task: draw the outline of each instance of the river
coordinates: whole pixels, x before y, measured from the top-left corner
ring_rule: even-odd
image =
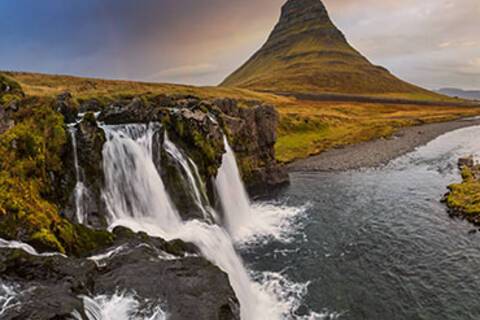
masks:
[[[269,196],[267,200],[293,207],[306,206],[306,210],[288,225],[289,241],[274,239],[243,247],[241,254],[250,270],[276,272],[297,283],[307,283],[307,289],[302,305],[295,313],[306,314],[311,310],[326,314],[325,318],[382,320],[407,319],[480,319],[480,308],[478,290],[480,286],[480,233],[474,234],[468,233],[475,227],[463,221],[450,218],[445,207],[440,201],[448,185],[461,179],[456,164],[459,157],[471,154],[480,155],[480,126],[450,132],[381,168],[332,173],[292,173],[290,186]]]

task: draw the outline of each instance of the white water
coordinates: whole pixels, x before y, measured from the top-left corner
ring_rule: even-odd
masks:
[[[240,173],[237,165],[235,156],[225,135],[224,140],[226,151],[223,157],[221,166],[216,179],[216,186],[222,206],[224,214],[225,224],[227,229],[234,239],[238,239],[243,232],[244,226],[248,224],[252,216],[252,212],[249,199],[242,181],[241,182]]]
[[[63,254],[59,253],[38,253],[34,248],[27,244],[22,242],[16,241],[8,241],[0,238],[0,248],[19,249],[20,249],[26,252],[31,255],[38,256],[42,256],[46,257],[51,256],[56,256],[56,255],[60,256],[64,256]]]
[[[166,320],[168,315],[164,312],[160,306],[155,307],[152,311],[147,314],[141,309],[141,304],[133,294],[117,293],[112,296],[108,296],[104,295],[98,296],[93,299],[86,296],[82,296],[84,306],[84,310],[88,320]],[[82,318],[78,312],[75,312],[71,315],[76,319],[81,320]]]
[[[221,173],[223,175],[217,187],[222,190],[221,198],[233,196],[233,202],[223,201],[228,219],[228,232],[220,226],[196,220],[183,221],[172,204],[155,166],[152,145],[159,125],[125,125],[123,126],[103,126],[107,139],[103,152],[103,156],[106,185],[104,196],[110,216],[110,228],[121,224],[135,231],[144,231],[155,236],[159,236],[168,240],[179,239],[196,244],[204,256],[228,274],[230,282],[240,302],[242,320],[271,319],[292,319],[291,311],[300,303],[290,293],[289,289],[275,286],[276,290],[271,290],[271,281],[279,283],[280,273],[276,279],[263,278],[256,282],[252,280],[240,257],[235,250],[231,234],[243,236],[261,228],[254,228],[254,221],[246,221],[254,216],[240,178],[233,153],[227,144],[226,166],[222,166]],[[264,233],[279,232],[279,218],[273,219],[276,210],[269,211],[265,205],[266,218],[263,222]],[[185,165],[184,169],[190,171],[190,179],[195,178],[188,163],[177,154],[177,160]],[[168,143],[164,147],[174,154],[179,150]],[[236,223],[249,232],[237,232]],[[234,217],[239,209],[242,213],[239,218]],[[227,188],[232,188],[235,192],[227,193]]]
[[[72,142],[73,153],[74,157],[74,162],[76,181],[76,185],[74,190],[74,194],[76,215],[77,220],[80,224],[85,222],[85,212],[83,204],[88,200],[88,190],[83,182],[83,179],[81,169],[79,165],[77,144],[76,137],[76,128],[70,125],[69,130]]]
[[[298,208],[263,203],[254,205],[251,204],[247,193],[241,178],[234,152],[230,146],[226,137],[224,137],[226,152],[223,157],[222,164],[215,182],[216,188],[219,195],[224,215],[224,222],[229,233],[235,241],[237,245],[246,245],[273,238],[278,241],[289,241],[289,235],[295,231],[293,220],[306,210],[306,206]]]
[[[177,230],[182,224],[181,218],[173,207],[153,161],[152,149],[154,136],[158,128],[156,124],[144,125],[103,126],[107,139],[103,151],[105,182],[104,196],[111,219],[112,224],[121,219],[140,221],[154,217],[160,220],[164,230]]]
[[[19,303],[17,300],[18,293],[14,286],[10,286],[5,284],[0,284],[0,318],[7,311],[19,305]]]
[[[194,162],[180,151],[177,147],[169,138],[167,133],[165,132],[163,145],[166,152],[180,164],[192,190],[192,194],[196,205],[202,212],[205,219],[209,221],[215,218],[215,214],[214,210],[207,204],[208,200],[204,191],[205,187],[201,185],[201,180],[199,175],[198,170]]]

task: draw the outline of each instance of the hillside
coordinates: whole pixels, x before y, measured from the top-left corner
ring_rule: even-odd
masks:
[[[452,97],[456,97],[464,99],[475,100],[480,100],[480,90],[466,90],[454,88],[443,88],[438,90],[439,93],[442,94]]]
[[[421,100],[432,99],[441,99],[441,96],[400,80],[384,68],[372,64],[348,43],[344,35],[332,22],[325,7],[320,0],[288,0],[282,8],[280,20],[261,49],[257,52],[240,68],[224,80],[221,86],[236,87],[268,92],[323,94],[321,93],[397,97]]]

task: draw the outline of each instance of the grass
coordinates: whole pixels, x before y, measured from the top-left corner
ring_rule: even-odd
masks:
[[[480,222],[480,165],[477,165],[471,168],[466,166],[462,167],[462,176],[463,182],[458,184],[453,184],[449,186],[450,192],[446,195],[445,201],[449,208],[453,210],[455,214],[462,216],[471,222],[478,223]]]
[[[278,108],[281,120],[278,132],[279,137],[276,146],[277,159],[282,162],[290,162],[294,160],[318,154],[325,150],[337,147],[389,136],[396,132],[399,128],[427,123],[447,121],[465,117],[480,115],[480,108],[470,107],[426,106],[359,103],[325,102],[299,101],[291,101],[284,104],[280,104]]]
[[[69,90],[77,99],[85,99],[106,97],[110,99],[115,97],[148,93],[155,94],[189,94],[209,99],[218,98],[227,98],[243,100],[256,100],[276,105],[280,116],[276,149],[277,159],[282,162],[287,162],[317,154],[328,149],[392,135],[398,128],[425,123],[446,121],[464,117],[480,115],[480,107],[462,107],[401,105],[374,103],[334,102],[299,100],[292,97],[281,96],[242,89],[221,87],[204,87],[112,80],[97,79],[68,76],[13,72],[7,74],[19,83],[27,95],[43,96],[50,97]],[[420,94],[409,94],[409,97],[428,99]]]

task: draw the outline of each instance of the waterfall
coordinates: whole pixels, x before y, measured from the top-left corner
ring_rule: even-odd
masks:
[[[231,237],[221,226],[209,224],[199,220],[183,221],[172,204],[154,164],[154,156],[152,147],[155,136],[159,131],[158,125],[151,125],[132,124],[120,126],[102,126],[106,133],[107,142],[104,146],[103,157],[105,176],[105,185],[104,196],[110,216],[110,226],[122,225],[130,228],[135,231],[141,231],[170,240],[178,238],[196,244],[204,256],[228,274],[232,286],[240,302],[242,319],[246,320],[261,319],[279,319],[281,314],[278,310],[279,303],[274,296],[268,294],[256,283],[252,281],[241,259],[235,251]]]
[[[155,219],[161,222],[161,226],[165,231],[178,229],[181,224],[181,219],[171,203],[162,180],[158,173],[153,160],[153,147],[154,137],[158,132],[158,124],[140,125],[134,124],[118,126],[103,126],[107,141],[104,146],[103,153],[105,181],[104,199],[113,222],[122,219],[141,221],[145,219]]]
[[[252,221],[252,210],[249,199],[241,178],[234,153],[229,144],[225,135],[224,137],[224,141],[226,152],[223,156],[222,164],[215,182],[217,191],[218,192],[223,210],[225,222],[227,229],[233,238],[238,238],[241,236],[243,228]]]
[[[169,138],[167,132],[165,132],[164,137],[164,142],[163,146],[166,152],[174,159],[179,163],[182,169],[185,176],[189,183],[188,184],[191,189],[191,193],[194,199],[195,203],[198,208],[202,212],[205,219],[209,221],[215,218],[216,215],[214,211],[208,203],[208,199],[205,191],[205,187],[202,182],[196,165],[191,159],[178,149],[178,148]]]
[[[80,223],[84,223],[86,219],[85,218],[85,211],[84,204],[87,203],[88,195],[88,190],[85,185],[83,181],[83,174],[80,167],[78,157],[78,153],[76,135],[77,129],[72,124],[69,128],[69,132],[71,137],[74,159],[74,163],[76,182],[74,193],[75,209],[77,221]]]

